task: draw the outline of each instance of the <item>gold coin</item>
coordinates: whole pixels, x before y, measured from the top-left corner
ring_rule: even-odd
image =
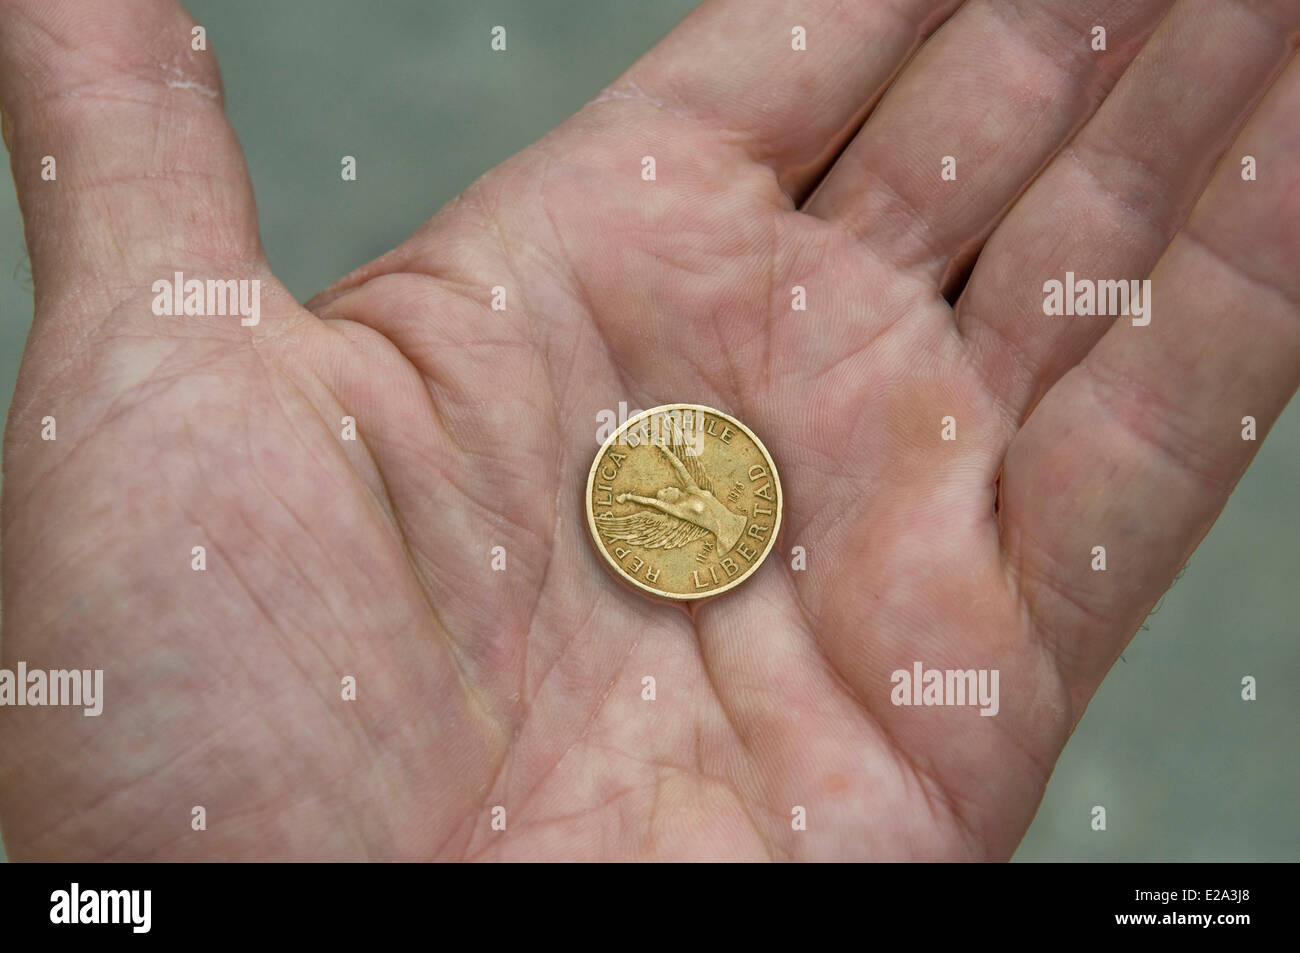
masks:
[[[610,436],[595,457],[587,482],[586,507],[589,527],[597,549],[620,578],[643,591],[659,597],[687,600],[709,597],[736,587],[754,572],[772,549],[780,526],[783,498],[773,459],[757,436],[735,418],[707,406],[673,403],[636,414]]]

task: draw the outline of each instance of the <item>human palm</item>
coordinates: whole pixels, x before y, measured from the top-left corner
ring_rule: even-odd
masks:
[[[162,3],[140,0],[103,33],[50,20],[35,3],[4,0],[4,109],[33,260],[38,307],[5,440],[3,665],[105,669],[104,715],[89,719],[60,708],[7,709],[0,741],[0,819],[13,857],[210,858],[1002,858],[1026,830],[1060,750],[1104,673],[1217,515],[1254,450],[1238,419],[1276,420],[1300,378],[1297,284],[1300,78],[1281,43],[1242,43],[1226,82],[1193,54],[1214,48],[1190,13],[1172,14],[1140,54],[1166,3],[1134,3],[1112,25],[1113,54],[1088,49],[1087,15],[1062,2],[1008,16],[973,3],[927,43],[849,141],[905,54],[954,4],[910,4],[920,28],[881,8],[820,5],[804,52],[758,3],[709,3],[572,120],[479,180],[403,244],[301,307],[273,279],[262,257],[239,150],[218,109],[211,54],[189,52],[189,21]],[[686,608],[646,600],[605,573],[588,537],[582,497],[602,409],[684,402],[719,406],[755,429],[775,457],[786,497],[782,534],[767,564],[735,592]],[[1044,316],[1042,283],[1069,271],[1092,278],[1152,277],[1153,321]],[[151,281],[173,275],[262,280],[262,320],[153,315]],[[925,668],[999,671],[999,709],[893,705],[892,671]],[[40,156],[62,155],[59,184],[39,180]],[[1253,182],[1238,175],[1244,152],[1269,170]],[[34,60],[57,91],[35,102]],[[45,416],[57,418],[58,440],[40,439]]]

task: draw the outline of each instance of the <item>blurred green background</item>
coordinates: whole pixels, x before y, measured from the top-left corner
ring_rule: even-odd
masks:
[[[188,5],[222,64],[229,113],[245,149],[259,208],[263,239],[274,271],[301,300],[400,241],[480,173],[525,146],[586,102],[691,9],[693,0],[377,0],[192,0]],[[1300,710],[1300,593],[1296,592],[1300,557],[1300,402],[1293,402],[1187,570],[1110,674],[1066,749],[1017,860],[1300,860],[1300,762],[1296,749]],[[30,276],[12,183],[0,187],[0,412],[7,412],[32,311]],[[490,29],[500,23],[509,31],[507,53],[489,51]],[[1240,679],[1249,673],[1258,679],[1258,701],[1240,701]],[[358,157],[358,179],[347,184],[340,179],[340,157]],[[1090,810],[1106,806],[1108,830],[1091,831]]]

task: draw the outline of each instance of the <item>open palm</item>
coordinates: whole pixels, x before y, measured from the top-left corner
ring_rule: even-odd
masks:
[[[3,540],[4,667],[105,669],[104,715],[59,708],[6,708],[0,720],[0,822],[14,858],[1007,858],[1030,822],[1062,745],[1109,666],[1216,517],[1259,443],[1241,439],[1244,416],[1266,432],[1300,381],[1300,68],[1285,68],[1300,19],[1296,5],[1130,4],[812,3],[790,24],[777,0],[710,1],[571,121],[477,181],[404,244],[300,307],[265,266],[239,149],[221,113],[212,53],[191,51],[189,19],[163,0],[139,0],[58,17],[37,0],[0,0],[3,107],[33,263],[37,311],[6,435]],[[737,591],[688,608],[647,601],[609,576],[588,540],[582,500],[601,410],[682,402],[716,405],[751,426],[773,453],[785,488],[785,523],[770,561]],[[1042,283],[1070,272],[1088,279],[1152,278],[1151,319],[1044,316]],[[155,316],[153,281],[184,276],[262,280],[261,319]],[[1000,672],[999,708],[894,706],[891,672],[923,667]],[[1095,22],[1107,25],[1109,51],[1091,48]],[[41,178],[44,155],[58,158],[57,181]]]

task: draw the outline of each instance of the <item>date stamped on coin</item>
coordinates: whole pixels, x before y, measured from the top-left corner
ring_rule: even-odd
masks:
[[[771,551],[780,526],[783,496],[773,459],[756,435],[733,417],[707,406],[677,403],[653,408],[629,419],[607,439],[594,460],[587,483],[586,510],[593,541],[606,562],[621,579],[643,591],[662,598],[687,600],[709,597],[736,587],[753,573]]]

